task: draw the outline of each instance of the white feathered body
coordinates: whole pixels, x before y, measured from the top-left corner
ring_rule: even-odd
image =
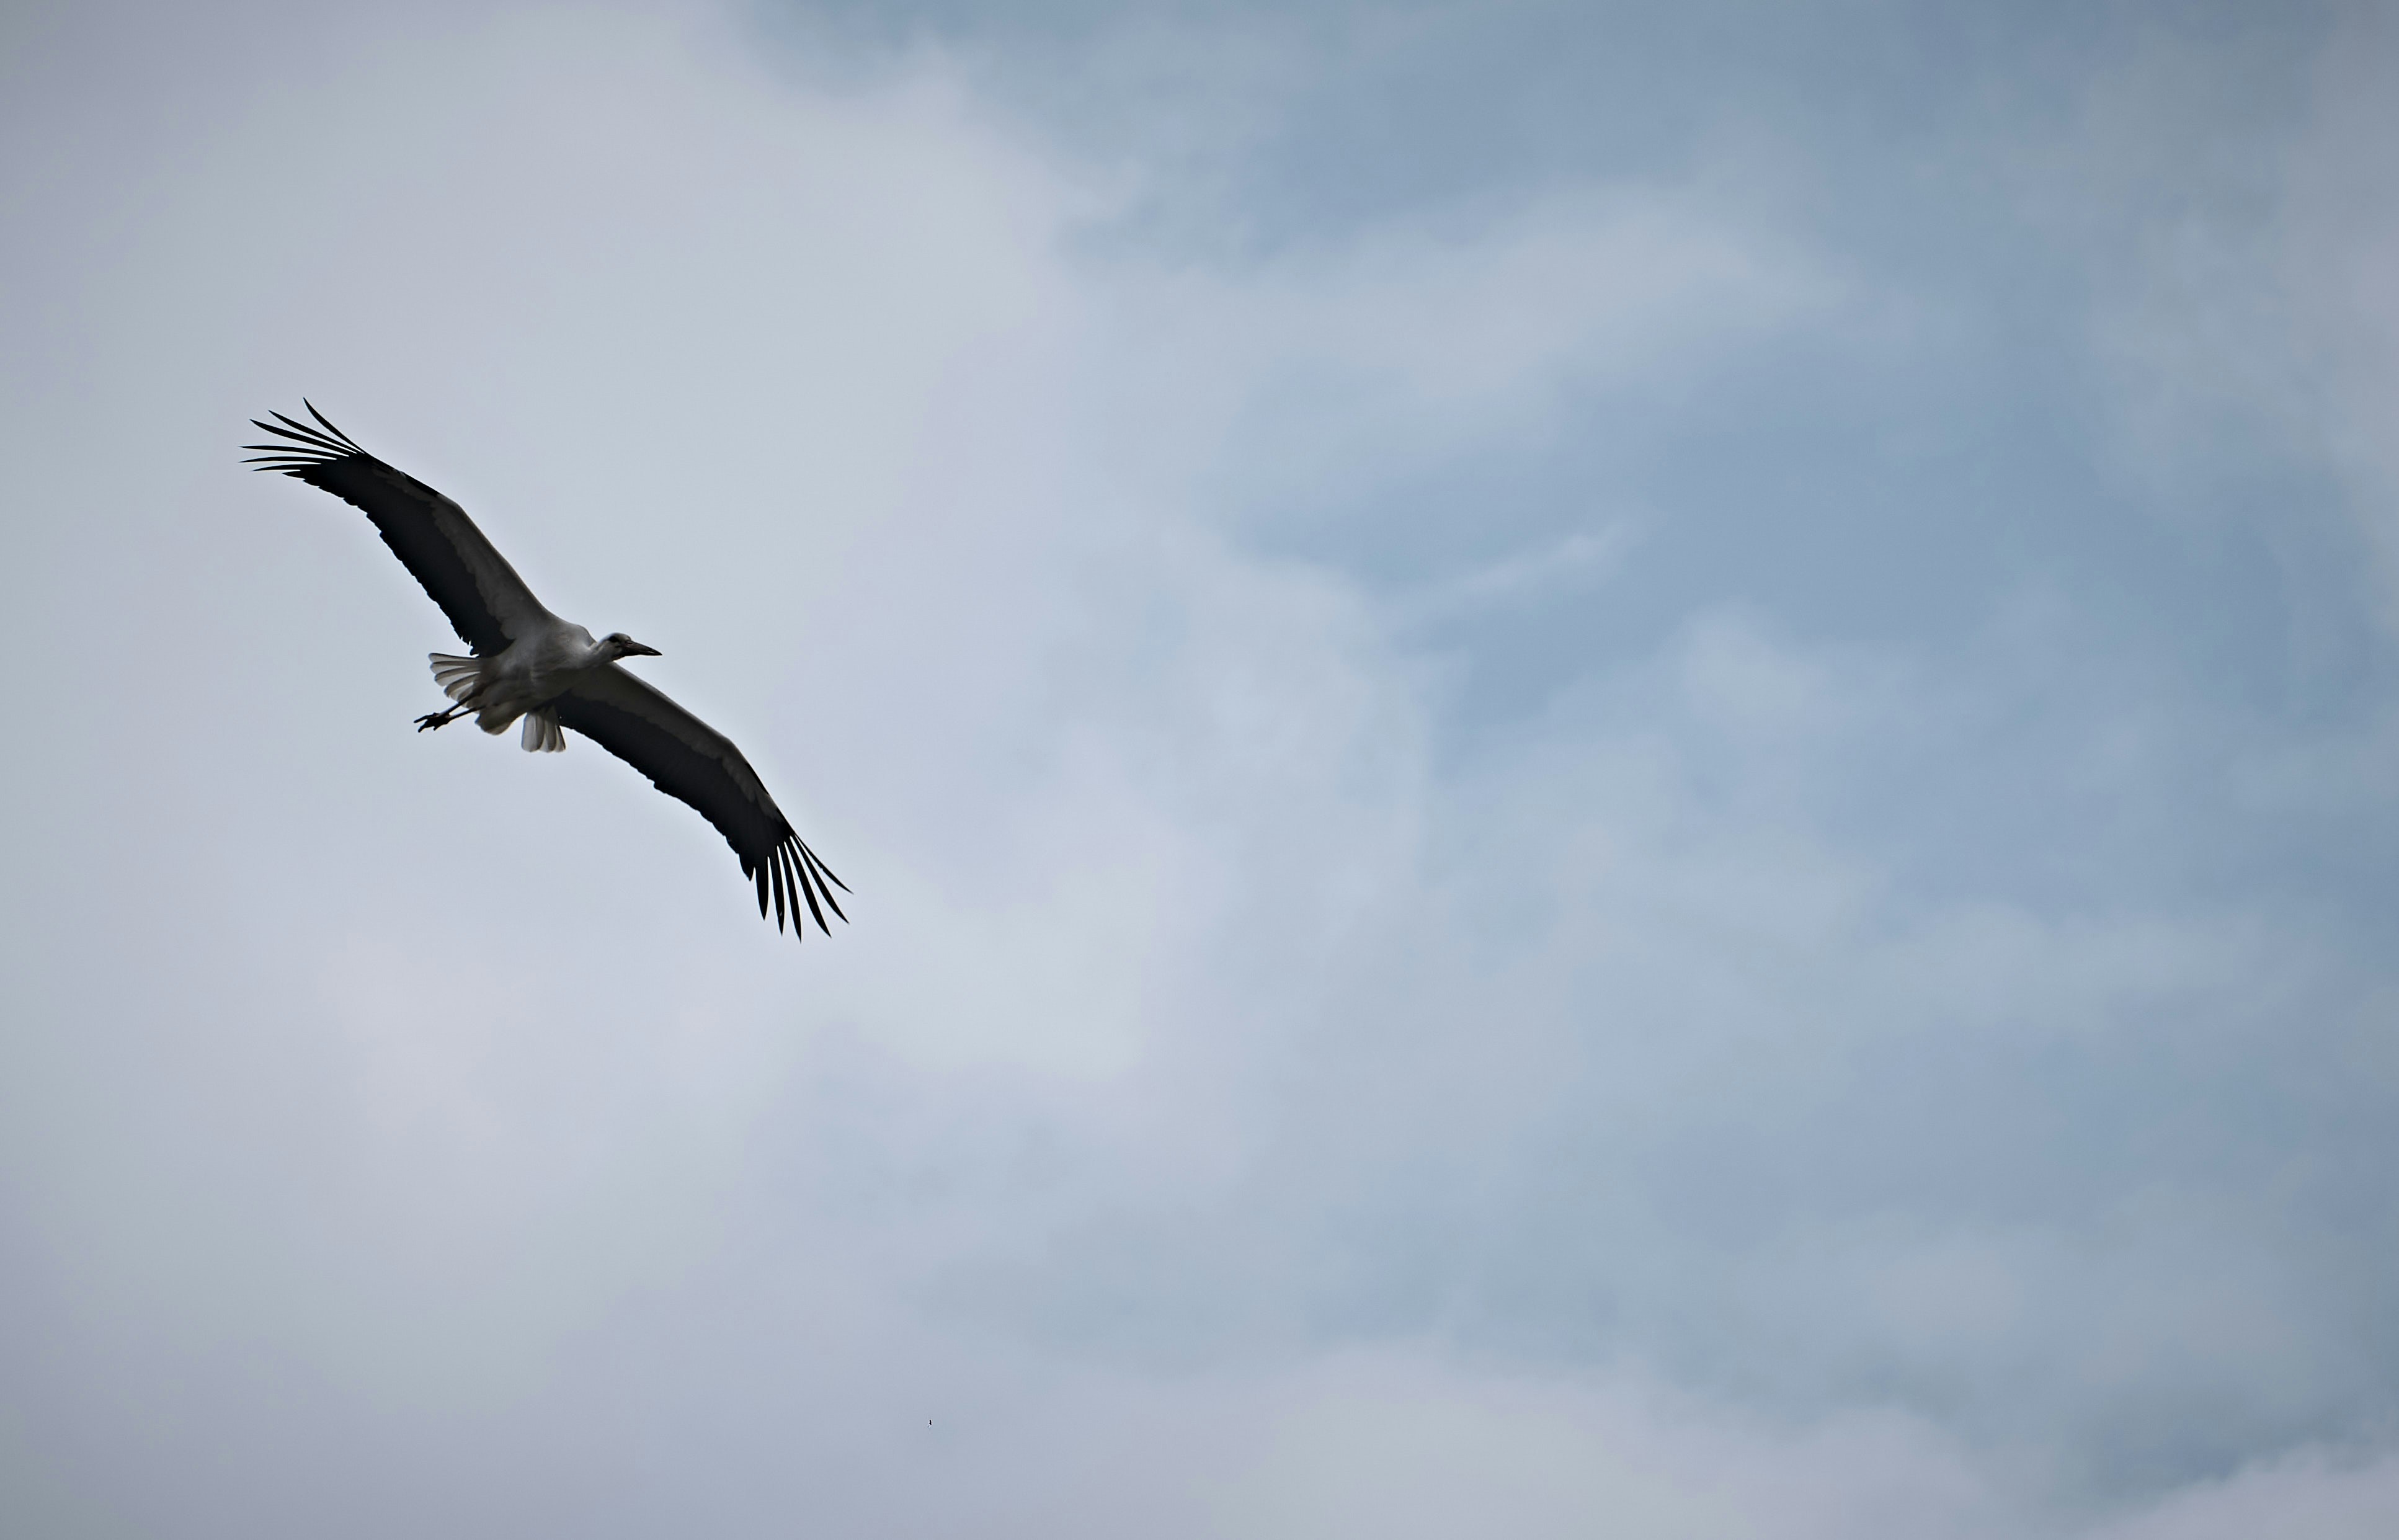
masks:
[[[435,680],[451,700],[474,709],[479,727],[496,736],[521,718],[524,724],[521,741],[526,751],[561,751],[565,745],[562,728],[549,705],[590,669],[604,667],[622,655],[577,625],[559,619],[519,639],[495,655],[480,657],[428,654]]]

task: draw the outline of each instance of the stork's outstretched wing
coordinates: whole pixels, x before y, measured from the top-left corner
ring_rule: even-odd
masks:
[[[244,446],[263,453],[247,462],[263,470],[278,470],[339,496],[365,512],[389,547],[444,612],[459,637],[480,656],[502,652],[532,625],[555,620],[455,502],[365,452],[304,400],[318,428],[276,412],[276,424],[253,420],[255,426],[290,442]]]
[[[553,705],[559,720],[643,772],[659,790],[693,806],[717,829],[740,858],[743,873],[755,881],[762,918],[771,898],[779,929],[782,928],[787,902],[793,926],[804,938],[803,901],[821,930],[829,932],[823,911],[845,919],[831,888],[847,889],[797,836],[739,750],[730,741],[621,666],[612,663],[588,672]]]

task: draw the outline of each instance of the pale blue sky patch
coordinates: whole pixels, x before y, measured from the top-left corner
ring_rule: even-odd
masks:
[[[1587,1534],[1604,1520],[1678,1533],[2193,1539],[2232,1533],[2379,1534],[2391,1504],[2399,706],[2393,677],[2392,238],[2389,25],[2370,7],[1786,6],[732,6],[36,7],[0,23],[5,599],[19,655],[0,961],[0,1528],[98,1533]],[[410,729],[445,628],[350,509],[234,467],[245,418],[309,396],[366,444],[463,501],[556,608],[659,645],[650,677],[734,735],[857,893],[856,925],[797,955],[761,934],[713,837],[589,744],[552,761]]]

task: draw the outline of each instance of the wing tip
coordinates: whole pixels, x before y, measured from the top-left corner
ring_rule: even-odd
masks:
[[[838,882],[794,832],[787,831],[760,859],[743,859],[744,874],[756,885],[761,921],[773,917],[779,935],[788,929],[796,940],[805,941],[811,918],[821,935],[832,935],[825,910],[847,925],[849,920],[825,885],[826,878]]]
[[[251,418],[253,427],[288,442],[242,445],[243,449],[263,452],[241,463],[261,470],[275,470],[303,478],[309,469],[354,457],[371,459],[372,455],[304,398],[304,407],[319,426],[312,426],[282,412],[270,411],[271,421]]]
[[[794,929],[804,937],[806,928],[797,912],[797,903],[804,900],[820,933],[830,937],[831,931],[823,912],[828,908],[847,925],[848,919],[824,885],[827,878],[838,882],[794,832],[787,832],[773,854],[788,872],[787,879],[796,897],[793,909]]]

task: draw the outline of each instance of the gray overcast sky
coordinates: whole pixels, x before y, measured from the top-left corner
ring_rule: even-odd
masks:
[[[1912,1536],[2042,1540],[2384,1536],[2399,1520],[2399,24],[2386,7],[1903,4],[709,5],[17,5],[0,15],[0,590],[15,655],[0,898],[0,1530],[36,1535]],[[853,926],[800,951],[763,928],[716,835],[586,741],[539,759],[473,734],[414,735],[447,627],[352,509],[235,465],[247,419],[306,395],[372,449],[463,501],[555,609],[663,648],[641,671],[736,737],[856,896]]]

